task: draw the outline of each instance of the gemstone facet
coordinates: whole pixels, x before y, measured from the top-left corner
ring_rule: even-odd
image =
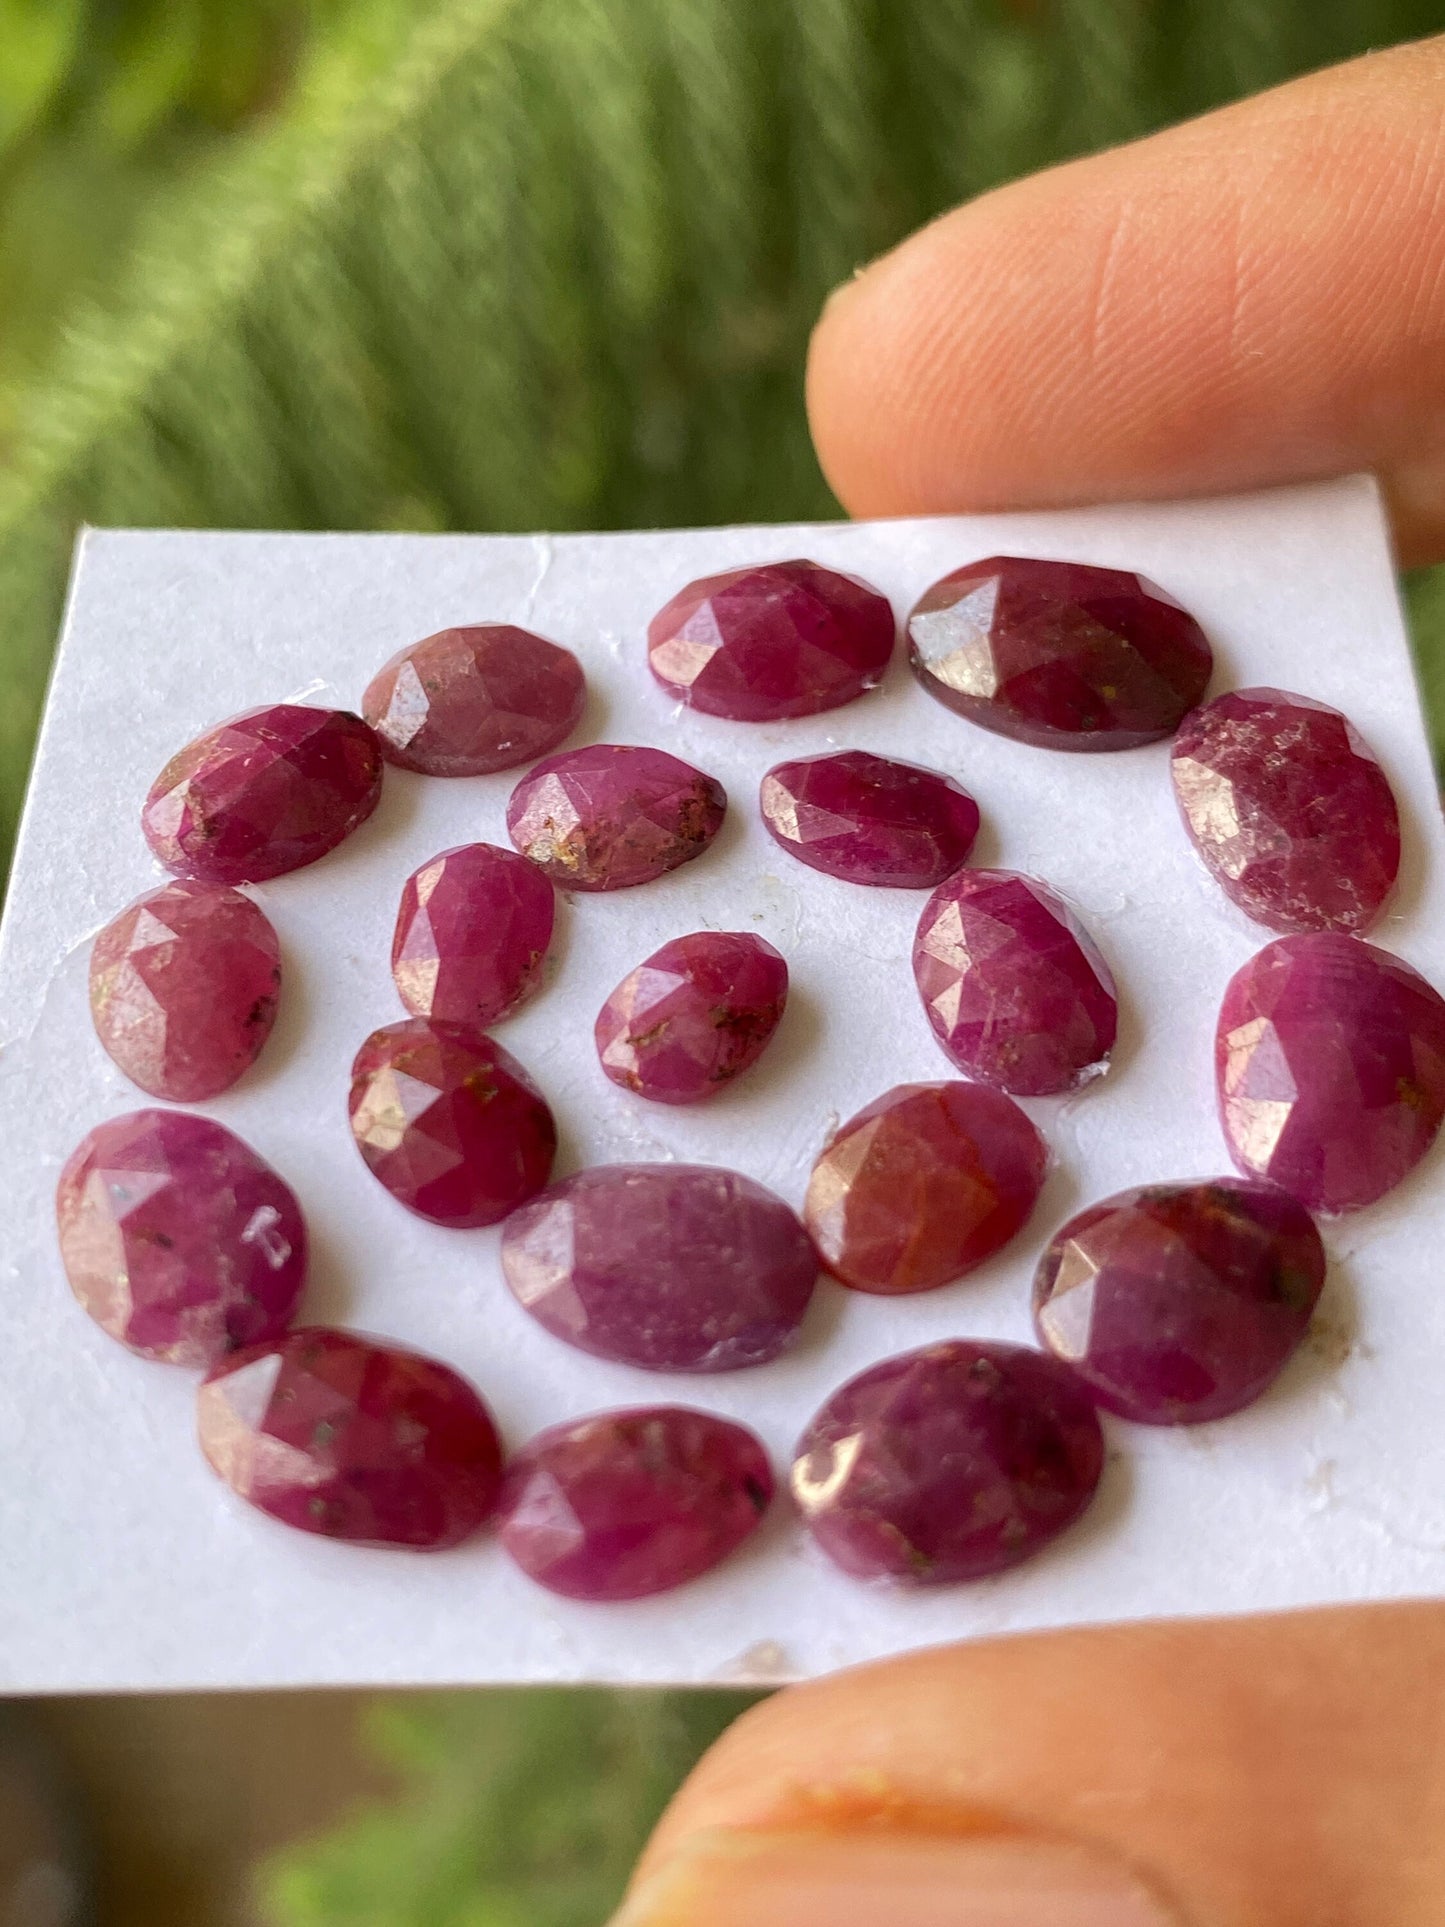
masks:
[[[697,857],[707,849],[721,825],[728,800],[718,781],[663,751],[642,747],[602,744],[567,752],[539,763],[515,788],[507,809],[508,829],[515,847],[561,887],[587,891],[604,891],[644,884]]]
[[[777,1356],[793,1341],[812,1295],[819,1263],[808,1237],[792,1210],[765,1188],[732,1171],[681,1164],[594,1166],[554,1185],[510,1217],[503,1232],[501,1265],[516,1299],[551,1333],[586,1352],[649,1370],[716,1372],[760,1364]]]
[[[787,963],[772,946],[752,933],[701,932],[666,943],[632,971],[611,994],[595,1021],[595,1041],[602,1068],[612,1082],[657,1102],[685,1105],[705,1099],[746,1071],[757,1061],[774,1034],[787,1002]]]
[[[308,1243],[300,1205],[286,1182],[239,1138],[208,1118],[149,1108],[107,1120],[90,1132],[65,1164],[57,1188],[57,1221],[62,1262],[79,1303],[110,1335],[143,1356],[194,1367],[208,1365],[232,1348],[274,1338],[288,1325],[305,1282]]]
[[[537,867],[511,851],[478,842],[443,851],[415,872],[404,885],[392,946],[392,972],[403,1005],[415,1015],[483,1027],[510,1014],[535,990],[553,931],[556,904],[551,884]]]
[[[1303,1205],[1276,1187],[1230,1179],[1154,1185],[1122,1192],[1077,1214],[1056,1234],[1040,1262],[1034,1284],[1034,1319],[1044,1345],[1082,1377],[1100,1404],[1126,1418],[1149,1424],[1191,1423],[1221,1418],[1248,1405],[1272,1383],[1304,1336],[1324,1281],[1327,1259],[1318,1231]]]
[[[1121,750],[1167,737],[1202,697],[1212,672],[1212,651],[1198,623],[1158,586],[1135,574],[1079,564],[997,556],[953,572],[931,586],[907,619],[912,669],[926,690],[949,708],[992,731],[1035,746],[1087,751]]]
[[[456,1545],[476,1532],[494,1511],[501,1485],[502,1449],[490,1413],[475,1389],[448,1366],[399,1347],[332,1328],[301,1328],[272,1343],[251,1347],[220,1362],[199,1390],[198,1421],[201,1446],[212,1467],[243,1500],[287,1526],[356,1544],[436,1550]]]
[[[505,770],[539,757],[560,744],[579,722],[587,693],[582,668],[572,653],[526,630],[502,623],[447,628],[403,649],[387,662],[365,690],[361,712],[380,738],[387,762],[419,773],[443,777],[475,776]]]
[[[832,1561],[852,1575],[917,1587],[971,1580],[1011,1567],[1042,1549],[1082,1515],[1096,1490],[1104,1460],[1104,1441],[1094,1403],[1079,1377],[1048,1355],[1013,1344],[947,1340],[872,1366],[828,1398],[799,1443],[792,1471],[792,1493],[811,1534]]]
[[[759,801],[764,823],[777,842],[807,866],[854,883],[904,888],[933,888],[965,862],[979,830],[980,814],[976,802],[949,776],[856,749],[778,764],[763,777]]]
[[[900,1086],[876,1100],[842,1126],[814,1165],[804,1206],[804,1220],[829,1271],[848,1287],[879,1295],[915,1293],[943,1286],[975,1269],[1007,1244],[1029,1218],[1043,1183],[1047,1158],[1045,1142],[1024,1112],[1005,1095],[975,1084],[951,1082]]]

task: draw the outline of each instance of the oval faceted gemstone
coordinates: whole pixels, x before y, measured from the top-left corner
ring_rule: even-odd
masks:
[[[738,720],[765,722],[810,715],[851,701],[881,681],[896,642],[896,622],[889,600],[858,579],[805,560],[793,560],[729,572],[695,581],[668,602],[649,625],[649,662],[655,676],[675,698],[707,713]]]
[[[376,1178],[407,1208],[435,1222],[458,1228],[495,1224],[546,1185],[557,1146],[556,1126],[550,1109],[520,1065],[488,1036],[463,1025],[417,1018],[381,1027],[368,1038],[354,1061],[350,1100],[351,1126],[361,1154]]]
[[[515,847],[562,887],[588,891],[604,891],[644,884],[703,854],[722,824],[728,799],[720,782],[665,752],[649,748],[603,744],[564,753],[541,762],[516,786],[507,809],[508,829]]]
[[[188,1104],[226,1091],[254,1062],[270,1034],[276,1014],[281,976],[279,943],[270,922],[254,902],[228,887],[178,880],[143,895],[100,931],[91,952],[89,987],[93,1023],[103,1047],[128,1078],[149,1094]]]
[[[916,1586],[971,1580],[1008,1568],[1039,1551],[1079,1517],[1096,1491],[1104,1460],[1104,1440],[1092,1398],[1076,1374],[1047,1355],[1016,1345],[960,1340],[937,1343],[876,1365],[845,1384],[825,1403],[799,1442],[792,1472],[792,1492],[809,1530],[832,1561],[852,1575]]]
[[[1445,999],[1407,963],[1383,950],[1335,932],[1277,938],[1241,968],[1226,988],[1217,1028],[1216,1069],[1222,1123],[1234,1161],[1243,1171],[1280,1185],[1312,1209],[1332,1215],[1360,1208],[1383,1196],[1413,1170],[1433,1143],[1445,1114]]]
[[[1249,1404],[1271,1384],[1303,1338],[1324,1282],[1327,1258],[1318,1231],[1302,1204],[1273,1186],[1224,1179],[1141,1187],[1115,1195],[1078,1214],[1057,1233],[1040,1262],[1034,1284],[1034,1318],[1044,1344],[1082,1377],[1101,1404],[1126,1418],[1149,1424],[1189,1423],[1221,1418]]]
[[[1203,695],[1212,673],[1212,650],[1197,622],[1158,586],[1135,574],[1079,564],[995,556],[944,576],[924,594],[907,620],[912,668],[925,689],[948,707],[995,732],[1032,745],[1080,751],[1128,749],[1170,735]]]
[[[980,814],[976,802],[952,779],[929,770],[855,749],[778,764],[762,778],[760,805],[764,823],[777,842],[809,867],[852,882],[904,888],[930,888],[954,872],[967,858],[979,830]]]
[[[705,1099],[754,1065],[771,1039],[785,1008],[788,986],[787,963],[771,945],[751,933],[701,932],[668,942],[632,971],[609,997],[595,1023],[595,1042],[604,1072],[616,1084],[659,1102],[684,1105]]]
[[[278,1174],[241,1140],[208,1118],[149,1108],[108,1120],[90,1132],[64,1165],[57,1189],[58,1244],[69,1281],[81,1305],[110,1335],[144,1356],[190,1366],[206,1366],[231,1348],[274,1337],[288,1325],[304,1285],[307,1261],[306,1231],[298,1200]]]
[[[447,1365],[396,1346],[338,1329],[303,1328],[269,1344],[253,1346],[221,1362],[199,1390],[198,1421],[201,1446],[214,1470],[250,1505],[291,1527],[358,1544],[433,1550],[454,1546],[478,1531],[495,1509],[501,1483],[502,1452],[491,1414],[475,1389]]]
[[[774,1481],[765,1450],[750,1431],[710,1414],[678,1407],[657,1407],[604,1413],[543,1431],[517,1454],[508,1467],[501,1503],[500,1537],[504,1548],[527,1575],[556,1594],[580,1600],[630,1600],[670,1590],[719,1565],[751,1535],[773,1497]]]
[[[804,1207],[804,1220],[828,1269],[843,1283],[864,1292],[889,1295],[919,1292],[946,1285],[982,1264],[1011,1240],[1031,1215],[1044,1179],[1047,1155],[1043,1138],[1022,1110],[1006,1096],[975,1084],[952,1082],[897,1086],[842,1125],[814,1165]]]
[[[1067,906],[1041,882],[1008,871],[963,870],[938,887],[923,910],[913,948],[913,970],[929,1021],[947,1056],[972,1077],[1016,1095],[1039,1096],[1068,1091],[1104,1071],[1118,1030],[1115,980],[1095,945]]]
[[[818,1268],[816,1254],[797,1216],[779,1198],[744,1176],[720,1169],[678,1164],[597,1166],[561,1181],[512,1215],[503,1232],[502,1261],[505,1278],[518,1301],[553,1334],[587,1352],[644,1369],[713,1372],[760,1364],[777,1356],[794,1338],[811,1298]]]
[[[392,946],[392,973],[403,1004],[412,1014],[482,1027],[509,1015],[535,989],[553,932],[555,901],[552,887],[536,866],[510,851],[479,843],[445,850],[417,870],[404,886]]]
[[[1172,779],[1187,829],[1204,862],[1230,899],[1250,917],[1274,930],[1290,933],[1321,930],[1361,932],[1374,922],[1396,883],[1402,840],[1395,797],[1381,766],[1340,711],[1268,687],[1226,693],[1194,712],[1183,724],[1172,748]]]
[[[511,768],[545,754],[564,740],[580,719],[586,693],[583,670],[574,654],[524,629],[501,623],[452,627],[416,642],[393,656],[365,689],[362,714],[379,737],[388,762],[427,775],[450,777],[486,774]]]

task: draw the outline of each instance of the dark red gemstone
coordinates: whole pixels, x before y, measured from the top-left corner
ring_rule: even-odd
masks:
[[[661,750],[605,744],[563,753],[538,764],[515,788],[507,810],[508,831],[517,849],[560,886],[576,890],[605,891],[647,883],[704,853],[721,827],[728,799],[719,782]]]
[[[657,1102],[686,1105],[708,1098],[755,1064],[774,1034],[787,1002],[788,974],[786,962],[770,944],[752,933],[701,932],[668,942],[631,972],[610,996],[596,1019],[594,1034],[602,1069],[614,1083]]]
[[[484,1027],[512,1013],[535,989],[553,932],[555,901],[552,886],[538,868],[515,853],[486,844],[469,844],[441,852],[411,876],[404,887],[392,944],[392,972],[403,1005],[415,1015]]]
[[[502,623],[447,628],[401,650],[375,677],[363,695],[363,715],[378,735],[388,762],[420,773],[444,777],[472,776],[506,770],[541,756],[562,742],[579,721],[586,698],[585,678],[579,662],[572,653],[526,630]]]
[[[974,800],[951,777],[855,749],[778,764],[763,777],[759,801],[765,826],[782,846],[809,867],[854,883],[904,888],[933,888],[966,860],[978,831],[981,816]]]

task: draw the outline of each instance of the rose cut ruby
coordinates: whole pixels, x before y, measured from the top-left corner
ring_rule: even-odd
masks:
[[[612,1082],[659,1103],[690,1104],[710,1097],[756,1063],[773,1036],[785,1008],[788,985],[787,963],[769,943],[752,933],[704,932],[669,941],[628,974],[605,1003],[595,1023],[594,1037],[602,1069]]]
[[[721,783],[663,751],[632,746],[602,744],[564,753],[541,762],[517,785],[507,808],[507,824],[514,846],[557,884],[574,890],[605,891],[644,884],[705,853],[721,825],[728,801]]]
[[[587,693],[582,669],[574,654],[526,630],[505,623],[450,627],[402,649],[385,664],[365,690],[361,712],[380,738],[387,761],[417,773],[442,777],[474,776],[506,770],[545,754],[563,741],[580,719]]]
[[[930,888],[952,874],[967,859],[979,829],[980,815],[976,802],[951,778],[918,766],[854,749],[778,764],[763,777],[759,803],[765,826],[779,844],[807,866],[853,883],[900,888]]]
[[[535,990],[553,931],[556,904],[551,884],[538,868],[513,852],[479,842],[446,850],[426,862],[404,885],[392,945],[392,973],[403,1005],[415,1015],[484,1027],[511,1014]]]

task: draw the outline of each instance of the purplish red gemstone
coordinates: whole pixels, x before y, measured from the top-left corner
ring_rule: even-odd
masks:
[[[802,559],[733,571],[693,582],[664,606],[649,626],[649,664],[658,681],[677,699],[707,713],[737,720],[764,722],[811,715],[850,702],[883,679],[896,639],[896,621],[889,600],[858,579]]]
[[[953,873],[967,858],[979,829],[980,815],[976,802],[951,778],[924,768],[854,749],[778,764],[763,777],[759,800],[764,823],[779,844],[806,865],[850,882],[903,888],[931,888]]]
[[[507,1282],[519,1302],[551,1333],[587,1352],[646,1369],[713,1373],[759,1364],[776,1357],[794,1339],[813,1292],[819,1263],[808,1236],[788,1205],[743,1175],[716,1168],[681,1164],[596,1166],[557,1183],[511,1216],[503,1232],[502,1265]]]
[[[415,1015],[483,1027],[513,1012],[536,987],[553,931],[555,902],[552,886],[538,868],[513,852],[479,842],[443,851],[411,875],[403,889],[392,945],[392,972],[403,1005]]]
[[[162,865],[177,875],[226,885],[267,880],[311,863],[335,848],[372,813],[380,797],[383,765],[379,740],[362,720],[348,712],[282,704],[248,711],[198,737],[165,766],[148,793],[142,816],[145,838]]]
[[[1056,894],[1034,879],[1004,871],[968,869],[943,882],[928,900],[918,926],[913,949],[913,971],[928,1019],[947,1056],[972,1077],[1016,1095],[1043,1096],[1070,1090],[1105,1070],[1117,1031],[1117,993],[1109,967],[1073,913]]]
[[[475,1389],[447,1365],[393,1345],[340,1330],[317,1327],[298,1330],[271,1344],[253,1346],[221,1362],[199,1390],[199,1441],[212,1467],[243,1500],[290,1527],[357,1544],[429,1550],[451,1547],[472,1536],[494,1512],[501,1484],[503,1454],[491,1414]]]
[[[308,1243],[300,1207],[290,1187],[246,1144],[213,1120],[176,1111],[147,1109],[110,1119],[90,1132],[63,1167],[56,1196],[60,1252],[70,1284],[83,1307],[113,1337],[144,1356],[190,1366],[206,1366],[232,1348],[275,1337],[288,1325],[305,1282]]]
[[[559,886],[584,891],[605,891],[644,884],[704,854],[722,824],[728,799],[720,782],[665,752],[649,748],[603,744],[564,753],[541,762],[516,786],[507,808],[507,826],[514,845]]]
[[[1212,672],[1212,650],[1198,623],[1162,589],[1134,573],[1079,564],[995,556],[944,576],[923,595],[907,620],[912,668],[925,689],[945,705],[993,732],[1036,746],[1082,751],[1123,750],[1168,736],[1202,697]]]
[[[1016,1565],[1049,1544],[1085,1511],[1097,1487],[1104,1460],[1104,1438],[1093,1402],[1080,1377],[1047,1354],[1010,1344],[958,1340],[940,1342],[876,1365],[848,1382],[830,1397],[802,1436],[791,1472],[794,1498],[813,1537],[833,1562],[852,1575],[917,1587],[970,1580]]]
[[[1241,968],[1226,988],[1217,1028],[1216,1069],[1222,1123],[1232,1156],[1241,1170],[1279,1185],[1314,1210],[1334,1215],[1371,1204],[1401,1182],[1427,1154],[1445,1117],[1445,999],[1413,968],[1389,952],[1336,932],[1277,938]]]
[[[503,623],[448,628],[414,643],[389,660],[364,691],[362,715],[379,736],[387,761],[412,771],[440,777],[474,776],[509,769],[542,755],[559,745],[578,723],[586,699],[585,677],[575,655],[528,631]]]
[[[707,1098],[755,1064],[774,1034],[787,1002],[788,976],[786,961],[770,944],[752,933],[700,932],[668,942],[633,970],[611,994],[595,1021],[595,1041],[602,1068],[612,1082],[662,1104],[690,1104]]]
[[[710,1414],[673,1406],[604,1413],[549,1429],[527,1444],[509,1464],[500,1505],[500,1541],[519,1567],[537,1583],[567,1598],[594,1601],[634,1599],[671,1590],[716,1567],[752,1534],[773,1497],[774,1481],[765,1450],[750,1431]]]
[[[1322,704],[1272,688],[1227,692],[1187,717],[1171,749],[1175,792],[1192,842],[1228,897],[1249,916],[1273,930],[1289,933],[1324,930],[1361,933],[1375,921],[1395,885],[1401,857],[1400,823],[1393,791],[1379,763],[1343,714]]]
[[[390,1193],[416,1214],[448,1226],[473,1227],[496,1223],[547,1184],[558,1139],[552,1112],[521,1066],[489,1037],[467,1026],[416,1018],[381,1027],[368,1038],[354,1061],[350,1099],[351,1128],[366,1164]]]
[[[827,1268],[845,1284],[867,1293],[890,1295],[927,1291],[947,1284],[978,1267],[1010,1241],[1030,1216],[1044,1180],[1047,1153],[1043,1138],[1021,1108],[1004,1095],[976,1084],[948,1083],[897,1086],[841,1126],[813,1167],[804,1208],[804,1219]]]
[[[94,1027],[104,1048],[129,1079],[149,1094],[183,1103],[202,1101],[228,1089],[254,1062],[270,1034],[276,1015],[281,976],[279,944],[274,929],[255,902],[228,887],[178,880],[145,894],[100,931],[91,952],[89,991]]]
[[[1141,1187],[1115,1195],[1076,1215],[1055,1235],[1039,1264],[1034,1283],[1034,1318],[1043,1343],[1083,1378],[1101,1404],[1126,1418],[1150,1424],[1190,1423],[1221,1418],[1249,1404],[1271,1384],[1302,1340],[1324,1282],[1327,1256],[1314,1222],[1299,1202],[1274,1186],[1223,1179]]]

